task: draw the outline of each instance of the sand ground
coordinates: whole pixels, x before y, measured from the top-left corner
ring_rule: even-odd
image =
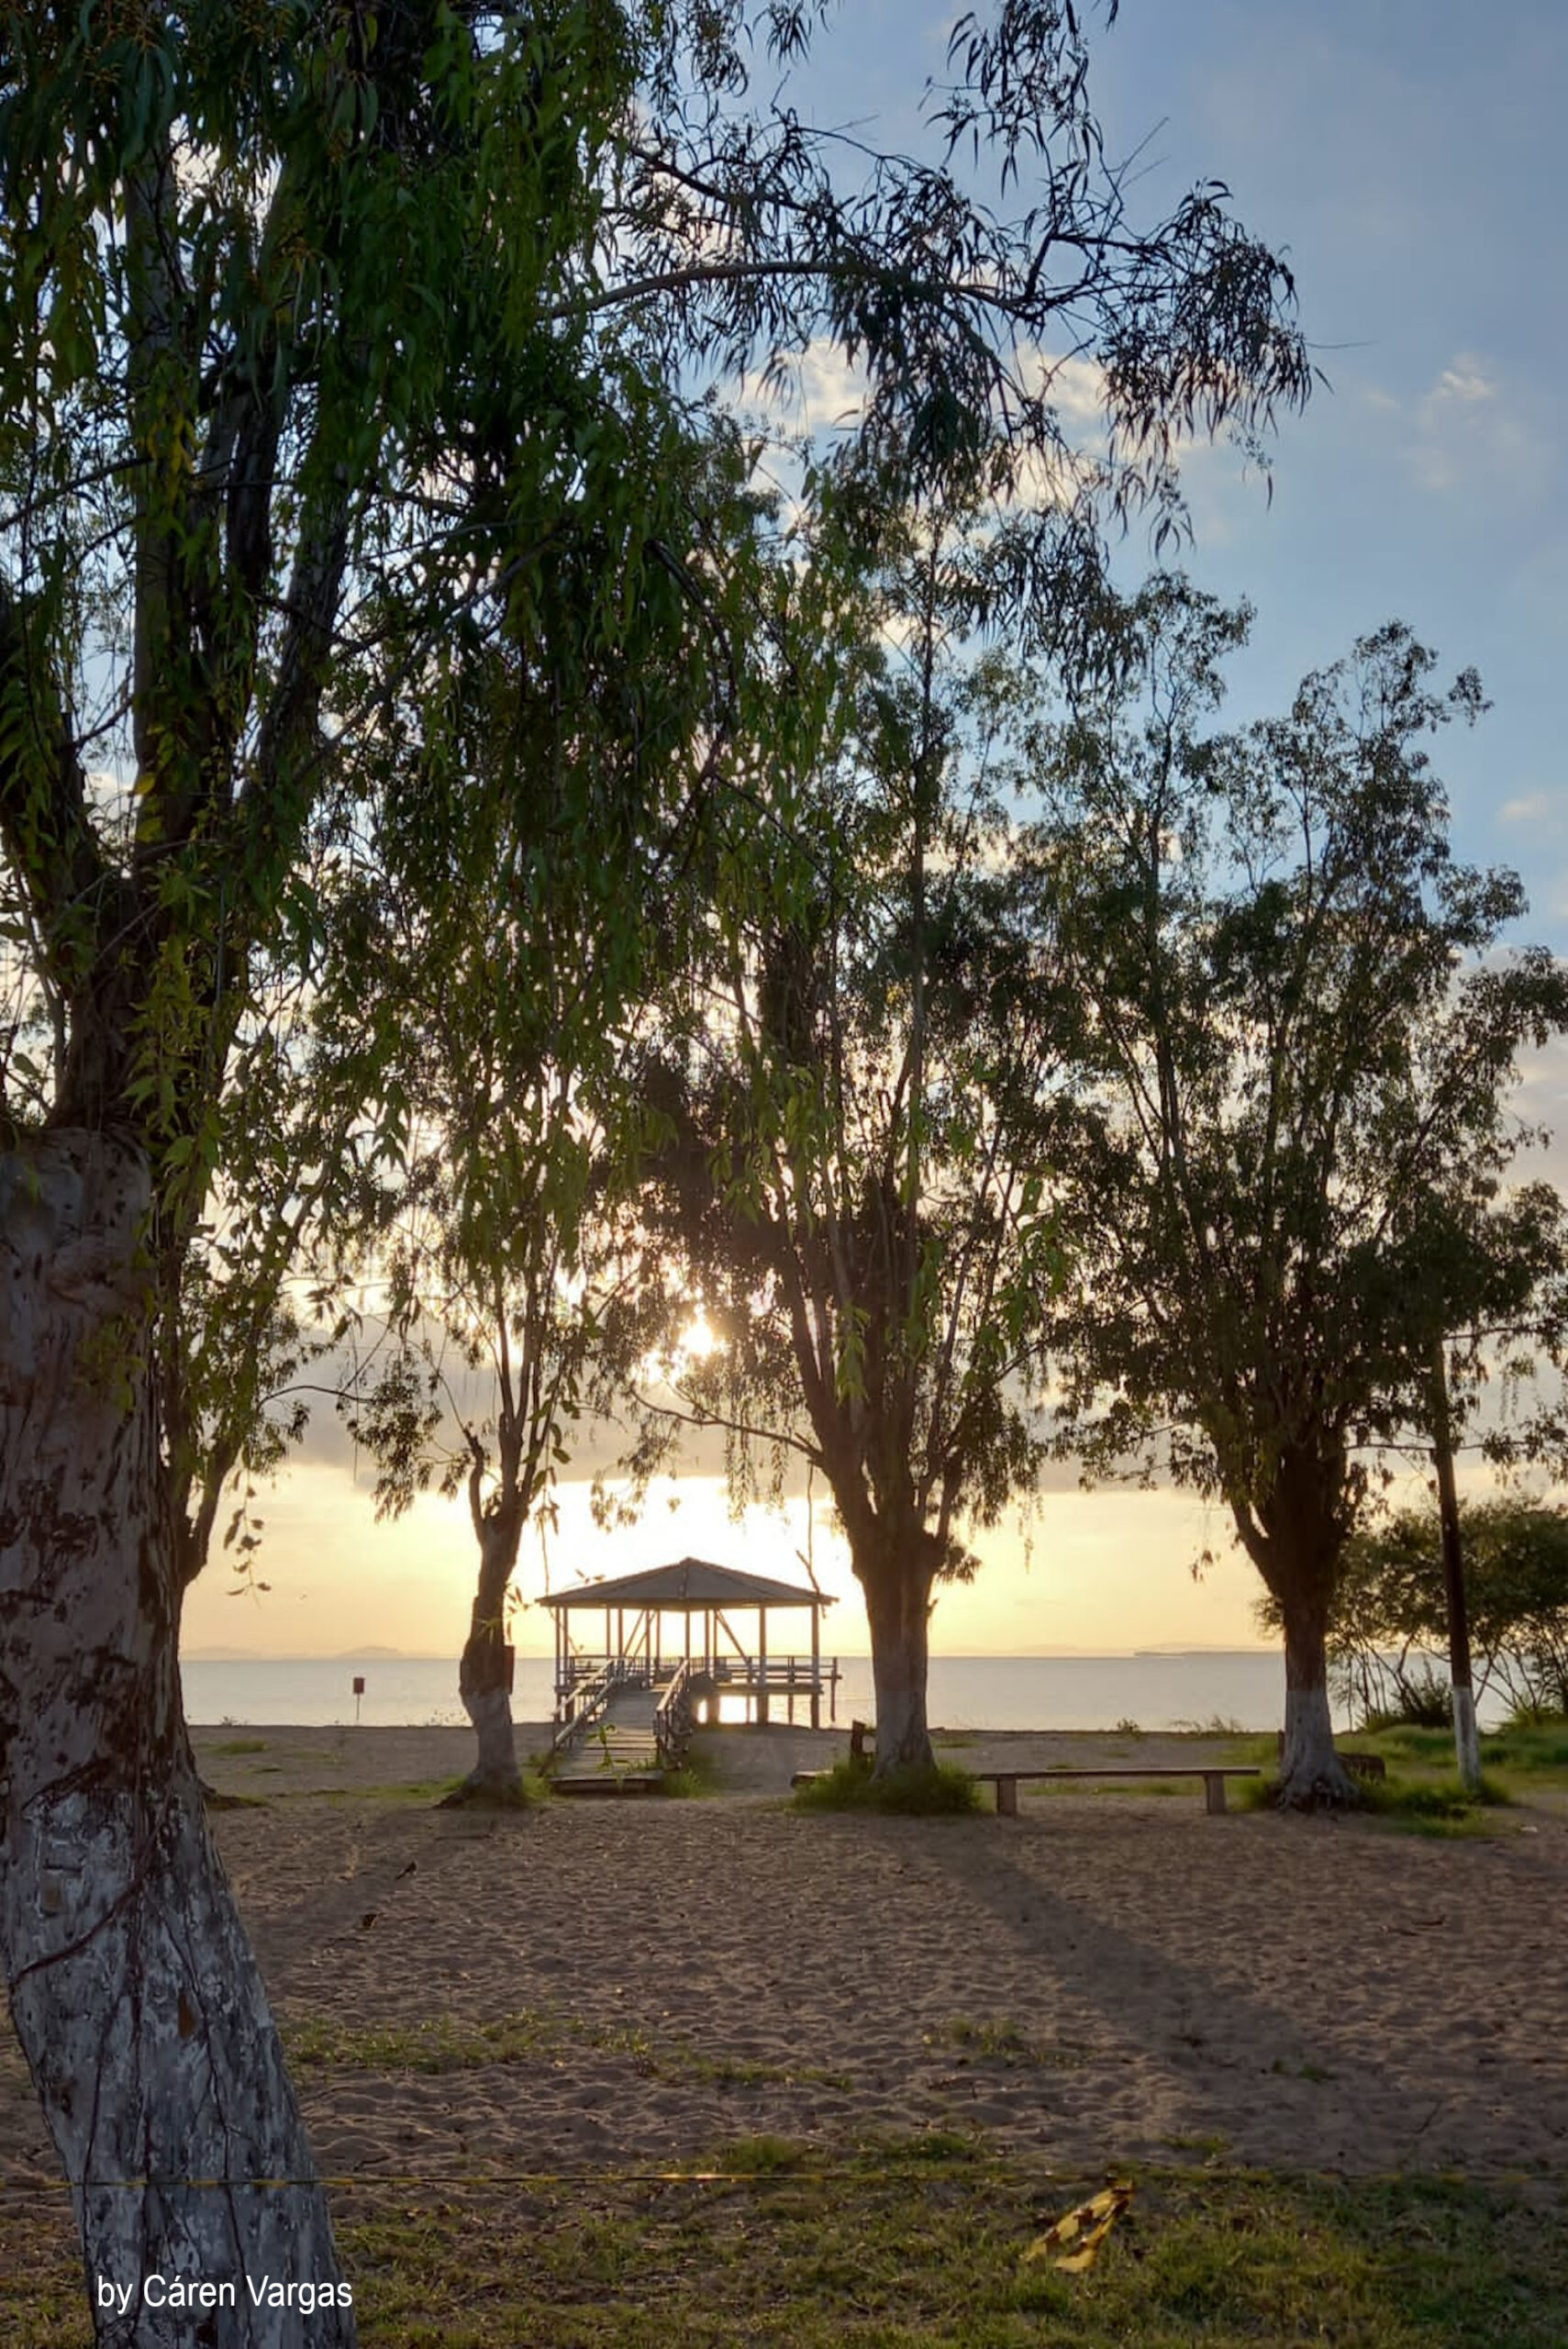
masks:
[[[926,1820],[796,1815],[784,1803],[790,1771],[843,1751],[843,1731],[723,1730],[706,1738],[726,1791],[706,1799],[553,1803],[514,1817],[447,1812],[389,1790],[454,1777],[470,1758],[466,1731],[283,1729],[198,1731],[198,1755],[212,1784],[262,1804],[217,1813],[214,1827],[282,2022],[333,2055],[295,2069],[323,2171],[346,2183],[481,2171],[551,2175],[690,2161],[756,2132],[841,2144],[884,2132],[960,2130],[1051,2165],[1204,2158],[1362,2173],[1458,2168],[1477,2176],[1568,2166],[1568,1820],[1548,1810],[1508,1812],[1485,1839],[1429,1842],[1368,1821],[1206,1814],[1197,1790],[1036,1795],[1018,1818]],[[475,2028],[501,2018],[532,2044],[528,2060],[422,2072],[364,2036],[442,2024],[473,2058]],[[0,2050],[0,2179],[52,2177],[55,2164],[10,2034]],[[959,1757],[974,1767],[1129,1755],[1117,1740],[985,1735],[964,1742]],[[1134,1750],[1146,1762],[1194,1749],[1149,1737]],[[520,1729],[522,1753],[543,1746],[547,1731]]]

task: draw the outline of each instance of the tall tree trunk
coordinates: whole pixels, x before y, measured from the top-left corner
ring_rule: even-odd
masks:
[[[460,1693],[477,1737],[478,1757],[462,1793],[510,1803],[520,1799],[523,1787],[517,1765],[508,1682],[508,1662],[505,1616],[506,1597],[515,1570],[521,1532],[521,1518],[515,1510],[481,1519],[478,1528],[481,1559],[478,1588],[460,1668]]]
[[[208,1832],[183,1716],[177,1659],[180,1595],[168,1477],[160,1443],[141,1249],[150,1186],[139,1153],[97,1135],[59,1130],[0,1158],[0,1950],[12,2016],[74,2197],[99,2342],[119,2349],[348,2349],[356,2337],[325,2205],[256,1965]],[[167,2288],[176,2278],[212,2284],[233,2299],[200,2314]]]
[[[1281,1600],[1284,1629],[1285,1695],[1284,1754],[1275,1799],[1282,1808],[1307,1809],[1351,1804],[1359,1800],[1359,1790],[1336,1755],[1328,1688],[1327,1656],[1328,1598],[1317,1587],[1296,1591],[1289,1600]]]
[[[929,1625],[931,1577],[918,1555],[888,1544],[869,1560],[853,1562],[864,1590],[871,1637],[875,1713],[875,1775],[883,1776],[895,1769],[935,1767],[928,1719]]]
[[[1473,1688],[1462,1532],[1456,1488],[1444,1346],[1440,1337],[1433,1343],[1431,1365],[1434,1438],[1432,1454],[1438,1486],[1450,1656],[1451,1704],[1458,1772],[1464,1789],[1473,1796],[1481,1790],[1482,1776]]]

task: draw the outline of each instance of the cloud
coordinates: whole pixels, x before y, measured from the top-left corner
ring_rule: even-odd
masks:
[[[1507,384],[1497,367],[1475,352],[1462,351],[1452,357],[1412,410],[1406,460],[1419,486],[1441,496],[1476,489],[1488,496],[1515,498],[1536,493],[1558,468],[1554,439],[1532,415],[1529,395]]]
[[[1063,421],[1087,429],[1104,431],[1107,392],[1104,367],[1096,361],[1073,353],[1058,358],[1040,353],[1038,362],[1049,401]]]
[[[783,362],[770,382],[751,377],[742,388],[746,401],[778,417],[788,430],[811,432],[852,429],[861,419],[868,392],[864,369],[851,365],[834,339],[817,336],[795,359]]]
[[[1544,822],[1559,820],[1562,813],[1561,804],[1553,795],[1543,791],[1507,799],[1498,811],[1498,819],[1501,823],[1539,825]]]

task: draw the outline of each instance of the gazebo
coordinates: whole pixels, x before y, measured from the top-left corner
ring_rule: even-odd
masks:
[[[746,1720],[768,1722],[771,1698],[784,1697],[792,1722],[797,1696],[808,1704],[810,1724],[819,1728],[823,1687],[829,1692],[830,1719],[836,1713],[837,1658],[824,1669],[820,1636],[820,1611],[835,1602],[828,1595],[688,1556],[674,1564],[613,1579],[581,1583],[537,1600],[553,1612],[556,1721],[571,1722],[584,1683],[607,1679],[624,1686],[657,1687],[684,1664],[686,1690],[701,1719],[717,1724],[722,1697],[744,1698]],[[768,1618],[785,1610],[810,1611],[810,1655],[769,1652]],[[665,1618],[682,1618],[681,1645],[664,1646]],[[755,1636],[749,1645],[735,1625],[749,1632],[755,1615]],[[595,1640],[602,1618],[603,1645]]]

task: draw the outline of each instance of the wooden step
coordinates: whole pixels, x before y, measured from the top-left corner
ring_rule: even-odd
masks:
[[[662,1772],[637,1770],[620,1771],[612,1769],[554,1777],[550,1783],[554,1793],[575,1798],[609,1798],[651,1795],[663,1792],[664,1779]]]

